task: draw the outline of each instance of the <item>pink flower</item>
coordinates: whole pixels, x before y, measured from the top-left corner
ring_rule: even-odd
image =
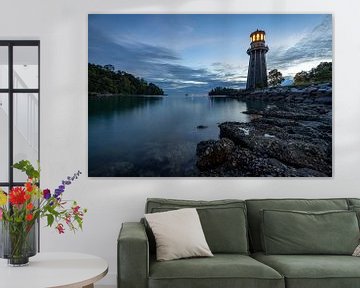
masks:
[[[71,215],[69,214],[67,214],[65,218],[65,221],[68,226],[71,222]]]
[[[2,220],[3,216],[3,212],[1,207],[0,209],[0,220]]]
[[[73,213],[74,215],[79,214],[79,212],[80,206],[74,206],[76,207],[72,207]]]
[[[65,230],[62,224],[60,222],[55,228],[57,229],[59,234],[63,234]]]

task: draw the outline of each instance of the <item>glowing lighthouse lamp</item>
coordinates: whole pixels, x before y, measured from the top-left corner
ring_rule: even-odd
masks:
[[[257,88],[264,88],[268,86],[267,81],[266,55],[269,49],[265,44],[265,31],[257,30],[249,35],[251,40],[250,47],[247,51],[247,53],[250,57],[248,71],[247,82],[246,89],[253,90]]]

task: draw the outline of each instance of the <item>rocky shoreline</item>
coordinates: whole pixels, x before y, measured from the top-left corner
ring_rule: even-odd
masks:
[[[219,125],[220,133],[219,140],[209,140],[198,143],[197,148],[197,165],[201,176],[260,177],[332,177],[332,85],[327,83],[303,87],[287,87],[273,88],[244,93],[232,97],[247,101],[255,100],[266,102],[265,108],[252,108],[244,113],[249,114],[251,122],[226,122]]]
[[[332,104],[332,83],[325,83],[321,84],[316,84],[305,86],[293,86],[273,87],[254,91],[240,90],[234,95],[227,95],[232,98],[236,98],[242,100],[257,100],[282,102],[303,103],[311,104],[313,103],[328,104]]]

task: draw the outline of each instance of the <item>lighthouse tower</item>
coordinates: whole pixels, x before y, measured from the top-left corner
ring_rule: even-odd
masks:
[[[257,88],[263,88],[268,86],[267,81],[266,54],[269,49],[265,44],[265,31],[257,30],[250,34],[250,38],[251,42],[250,47],[247,51],[247,53],[250,57],[248,71],[247,82],[246,89],[253,90]]]

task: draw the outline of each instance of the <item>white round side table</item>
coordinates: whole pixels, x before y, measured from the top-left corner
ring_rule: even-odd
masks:
[[[30,258],[29,265],[20,267],[9,267],[5,259],[0,259],[0,287],[13,288],[89,288],[94,288],[93,284],[105,276],[108,271],[108,265],[106,261],[99,257],[91,255],[76,253],[58,252],[56,253],[39,253],[35,256]]]

